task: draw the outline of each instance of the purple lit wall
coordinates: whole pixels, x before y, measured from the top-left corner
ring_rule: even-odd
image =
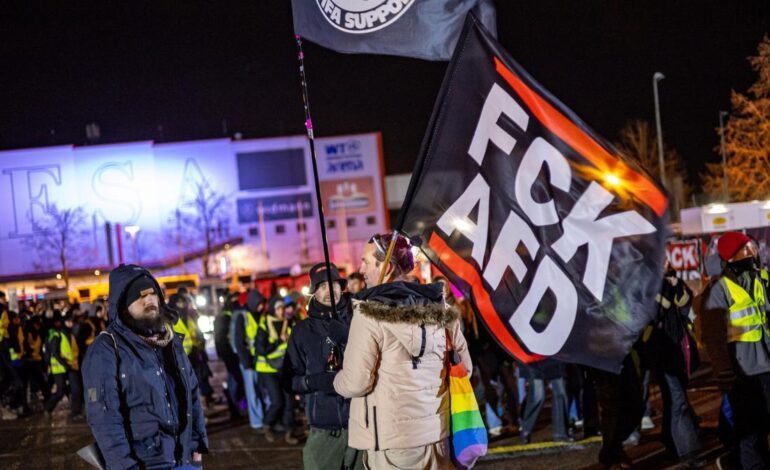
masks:
[[[122,230],[123,254],[126,262],[150,263],[182,257],[203,247],[203,233],[191,222],[201,214],[194,207],[196,199],[224,196],[227,202],[213,214],[213,238],[217,243],[242,237],[245,242],[230,249],[226,263],[212,259],[212,273],[225,264],[229,270],[274,271],[321,260],[322,254],[309,148],[303,136],[247,140],[222,139],[160,144],[145,142],[81,147],[65,146],[0,152],[0,276],[58,271],[57,260],[31,250],[36,228],[49,217],[46,213],[54,204],[60,209],[81,207],[86,215],[77,243],[70,253],[74,269],[103,267],[109,264],[108,242],[104,227],[106,222],[134,228],[134,238]],[[362,245],[372,233],[384,231],[387,226],[379,133],[317,138],[320,174],[332,253],[337,262],[356,265]],[[115,230],[111,236],[113,259],[117,263]]]

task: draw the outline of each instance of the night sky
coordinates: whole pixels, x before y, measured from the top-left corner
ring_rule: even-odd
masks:
[[[0,15],[0,149],[85,143],[85,124],[96,121],[101,129],[101,143],[143,140],[174,141],[222,137],[225,118],[229,135],[240,131],[245,138],[304,133],[304,124],[289,0],[251,0],[247,1],[168,2],[24,2]],[[755,78],[745,57],[755,54],[757,44],[770,29],[770,1],[593,1],[497,0],[499,39],[511,54],[535,78],[602,135],[613,141],[627,120],[641,118],[654,122],[652,75],[657,70],[667,75],[660,88],[664,139],[685,158],[691,176],[702,170],[705,161],[716,161],[718,110],[729,110],[730,90],[746,91]],[[388,174],[411,171],[447,64],[395,57],[340,54],[306,43],[306,60],[314,122],[318,136],[382,130]]]

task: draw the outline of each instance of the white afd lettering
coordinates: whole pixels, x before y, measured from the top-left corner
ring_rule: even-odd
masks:
[[[508,267],[510,267],[518,281],[522,282],[527,272],[527,268],[517,252],[518,244],[523,243],[533,260],[541,245],[527,223],[519,217],[516,213],[511,211],[499,234],[496,242],[491,252],[489,260],[484,272],[483,277],[494,290],[498,287]]]
[[[578,302],[577,292],[572,282],[563,272],[550,257],[546,255],[539,264],[532,283],[524,298],[515,311],[509,322],[514,330],[529,350],[537,354],[550,356],[559,352],[567,340],[572,330],[576,317]],[[553,314],[545,328],[539,332],[532,327],[531,322],[543,297],[548,290],[552,292],[557,300]]]
[[[470,184],[463,194],[446,210],[437,223],[439,229],[449,237],[456,229],[472,242],[472,257],[478,262],[479,266],[483,266],[483,262],[488,234],[489,204],[490,187],[479,173]],[[476,224],[468,217],[477,203],[479,207],[477,219]]]

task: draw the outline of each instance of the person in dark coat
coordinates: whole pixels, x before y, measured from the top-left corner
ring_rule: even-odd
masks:
[[[166,306],[159,284],[146,269],[134,265],[122,265],[110,273],[109,324],[105,334],[100,334],[89,348],[83,367],[87,421],[103,455],[108,469],[171,468],[189,468],[202,463],[202,454],[208,452],[208,441],[203,412],[199,397],[198,382],[183,348],[181,336],[173,332],[172,326],[177,320],[175,312]]]
[[[241,417],[238,405],[240,399],[243,395],[243,377],[240,369],[238,356],[232,346],[232,342],[230,336],[233,313],[238,307],[236,295],[230,295],[222,311],[216,317],[214,323],[214,338],[215,348],[217,355],[224,363],[228,374],[226,395],[231,419],[235,420]]]
[[[667,448],[678,456],[684,465],[696,465],[701,446],[695,416],[687,397],[687,388],[689,377],[697,365],[697,346],[690,333],[690,321],[688,316],[692,300],[692,292],[683,281],[677,278],[667,262],[667,266],[660,293],[656,298],[658,311],[649,344],[657,353],[657,357],[653,365],[653,369],[657,376],[660,385],[663,404],[663,420],[662,439]]]
[[[348,446],[349,401],[336,393],[333,386],[334,377],[342,365],[352,314],[351,293],[344,291],[346,280],[341,278],[335,265],[331,265],[336,307],[336,315],[332,310],[325,263],[320,263],[310,268],[311,292],[313,296],[308,307],[308,317],[296,325],[289,340],[287,354],[282,373],[284,387],[303,396],[310,430],[303,452],[303,463],[306,470],[344,469],[363,468],[361,452]]]

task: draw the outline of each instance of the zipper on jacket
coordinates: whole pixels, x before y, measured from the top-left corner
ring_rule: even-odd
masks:
[[[377,427],[377,419],[376,406],[374,406],[373,409],[374,430],[375,446],[375,451],[379,451],[379,445]]]
[[[364,397],[365,403],[365,425],[368,430],[369,425],[368,406],[368,395]]]

